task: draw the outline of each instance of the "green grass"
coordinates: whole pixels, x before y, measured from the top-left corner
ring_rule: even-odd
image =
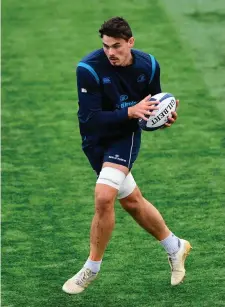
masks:
[[[2,197],[2,307],[34,307],[38,306],[61,307],[73,306],[108,307],[181,307],[192,306],[201,307],[224,306],[225,298],[224,240],[225,198],[224,188],[225,168],[224,80],[222,76],[225,66],[224,57],[225,43],[223,34],[225,9],[224,1],[207,0],[203,2],[189,1],[153,1],[141,0],[119,1],[92,1],[94,10],[88,1],[30,0],[25,1],[5,0],[3,4],[2,95],[3,106],[2,131],[3,154],[2,159],[3,174]],[[95,177],[80,148],[80,139],[76,114],[77,108],[74,67],[81,57],[100,46],[97,30],[103,21],[114,15],[122,15],[130,21],[136,40],[136,47],[154,54],[161,64],[163,90],[172,92],[180,98],[179,121],[170,129],[144,134],[141,153],[134,168],[133,173],[145,196],[154,203],[161,212],[170,228],[179,236],[189,239],[193,246],[193,251],[187,262],[187,277],[184,284],[172,289],[169,284],[170,274],[165,254],[159,244],[132,221],[116,203],[116,227],[106,253],[100,276],[93,286],[79,296],[68,296],[60,290],[65,280],[80,269],[88,254],[89,228],[93,213],[93,196]]]

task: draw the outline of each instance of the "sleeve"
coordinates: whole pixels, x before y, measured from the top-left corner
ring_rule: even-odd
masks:
[[[102,111],[102,97],[100,89],[99,79],[95,71],[90,66],[86,64],[86,68],[81,66],[77,66],[77,89],[78,93],[79,105],[78,117],[80,122],[87,130],[92,131],[108,129],[108,127],[113,128],[119,128],[120,123],[128,120],[128,112],[127,107],[121,110],[109,111]]]
[[[160,75],[160,66],[157,60],[152,56],[151,55],[152,67],[152,72],[149,84],[149,91],[152,96],[154,95],[162,92],[161,88]]]

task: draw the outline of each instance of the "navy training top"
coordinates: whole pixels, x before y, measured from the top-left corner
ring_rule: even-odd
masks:
[[[77,70],[77,87],[79,102],[79,106],[78,115],[80,131],[83,147],[95,145],[104,142],[108,142],[112,139],[119,138],[136,131],[140,129],[138,125],[138,119],[128,119],[128,107],[132,106],[139,102],[149,94],[154,95],[161,92],[160,79],[160,69],[159,64],[152,55],[143,52],[135,49],[131,50],[133,57],[133,63],[128,66],[115,66],[111,65],[102,48],[91,53],[85,57],[78,63]]]

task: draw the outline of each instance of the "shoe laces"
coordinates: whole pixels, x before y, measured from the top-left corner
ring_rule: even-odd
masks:
[[[86,269],[82,271],[81,272],[77,278],[76,280],[76,284],[80,286],[86,285],[84,284],[87,283],[89,278],[92,276],[92,273],[90,269]]]
[[[168,254],[168,258],[171,265],[172,272],[173,271],[178,270],[179,262],[178,257],[177,259],[176,254]]]

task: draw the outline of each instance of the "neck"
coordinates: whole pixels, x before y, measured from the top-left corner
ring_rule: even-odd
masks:
[[[128,66],[132,64],[133,62],[133,56],[131,52],[130,53],[128,57],[121,66]]]

